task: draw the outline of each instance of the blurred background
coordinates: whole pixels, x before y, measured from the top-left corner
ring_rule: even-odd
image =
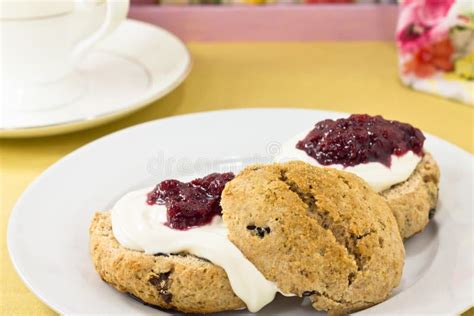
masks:
[[[227,4],[252,4],[256,5],[275,4],[323,4],[346,3],[356,4],[359,3],[396,3],[396,0],[153,0],[149,1],[145,0],[139,0],[139,2],[146,3],[146,2],[151,3],[163,5],[175,5],[210,4],[222,5]]]

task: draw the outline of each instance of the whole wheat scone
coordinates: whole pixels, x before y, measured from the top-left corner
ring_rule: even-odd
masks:
[[[229,231],[229,238],[262,273],[269,280],[275,282],[281,291],[311,298],[314,308],[334,314],[346,313],[368,307],[384,300],[399,283],[404,262],[404,249],[395,218],[383,198],[369,188],[365,182],[352,174],[331,169],[323,169],[298,161],[294,161],[283,164],[257,165],[247,167],[233,180],[226,185],[222,195],[223,219]]]
[[[191,313],[207,313],[245,308],[245,305],[233,292],[225,272],[222,268],[202,259],[189,255],[148,255],[141,252],[127,249],[121,246],[114,237],[112,231],[110,211],[95,214],[89,230],[90,236],[90,249],[94,265],[101,278],[119,291],[131,294],[146,303],[165,309],[171,309]]]
[[[406,239],[423,230],[429,222],[430,217],[434,212],[437,204],[438,196],[438,189],[440,174],[439,168],[431,154],[425,153],[424,157],[419,163],[414,171],[407,180],[399,184],[395,185],[381,193],[389,205],[397,221],[402,238]]]

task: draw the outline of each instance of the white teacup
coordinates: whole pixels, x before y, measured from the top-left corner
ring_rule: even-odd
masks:
[[[2,89],[1,94],[1,107],[6,107],[24,110],[37,110],[69,104],[81,96],[85,88],[80,76],[74,72],[74,68],[94,45],[115,30],[126,17],[129,6],[129,0],[0,0],[0,36],[1,51],[0,60]]]

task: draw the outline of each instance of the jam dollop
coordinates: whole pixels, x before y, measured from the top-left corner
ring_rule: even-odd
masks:
[[[353,114],[348,118],[333,120],[329,119],[318,122],[305,138],[296,144],[296,148],[302,150],[315,159],[322,165],[340,164],[347,167],[370,162],[379,162],[390,168],[392,155],[401,156],[407,152],[412,151],[419,156],[423,156],[423,146],[425,138],[422,132],[409,124],[385,119],[381,115],[371,116],[364,114]]]
[[[197,226],[201,226],[210,223],[215,215],[221,215],[222,209],[220,205],[221,195],[226,183],[235,177],[231,171],[227,173],[213,173],[203,178],[199,178],[189,182],[183,182],[173,179],[163,181],[157,185],[153,191],[147,194],[147,203],[150,205],[158,204],[167,206],[167,225],[172,228],[180,230],[185,230]]]

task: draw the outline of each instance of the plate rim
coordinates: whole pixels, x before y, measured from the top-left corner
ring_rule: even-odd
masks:
[[[172,33],[158,26],[138,20],[127,18],[123,23],[151,29],[162,32],[181,45],[184,51],[186,59],[182,59],[185,63],[183,72],[171,82],[165,89],[158,91],[151,87],[149,91],[154,92],[146,94],[147,97],[141,98],[129,106],[104,113],[66,121],[55,123],[22,127],[10,127],[6,128],[0,127],[0,138],[15,138],[38,137],[49,135],[54,135],[67,133],[84,129],[107,123],[133,113],[149,105],[153,102],[165,96],[175,89],[187,78],[193,67],[193,60],[190,52],[188,48],[182,40]],[[100,48],[95,51],[104,52],[108,51]]]
[[[346,116],[351,114],[347,112],[317,109],[299,108],[287,108],[289,107],[275,108],[248,107],[248,108],[231,109],[215,110],[189,113],[185,114],[166,117],[153,120],[130,126],[103,136],[88,143],[82,145],[53,163],[44,170],[32,181],[28,185],[25,189],[19,196],[14,205],[10,213],[8,220],[6,236],[7,246],[7,252],[10,260],[17,274],[25,285],[33,295],[54,311],[60,314],[68,314],[72,311],[62,310],[42,295],[40,291],[34,289],[34,287],[22,272],[15,258],[12,254],[14,251],[11,245],[13,236],[12,229],[13,223],[18,215],[17,208],[23,198],[32,190],[36,187],[43,177],[73,156],[85,150],[90,146],[96,146],[111,137],[118,137],[121,133],[126,134],[129,130],[142,128],[148,125],[160,124],[164,121],[166,122],[180,119],[184,117],[201,116],[206,116],[210,114],[226,112],[228,113],[237,112],[257,111],[268,112],[279,111],[283,112],[288,111],[311,112],[316,112],[329,114],[329,113]],[[423,133],[447,145],[452,146],[468,155],[474,162],[474,154],[444,139],[430,133],[424,132]],[[460,314],[468,310],[473,306],[466,306],[461,310],[456,312]]]

